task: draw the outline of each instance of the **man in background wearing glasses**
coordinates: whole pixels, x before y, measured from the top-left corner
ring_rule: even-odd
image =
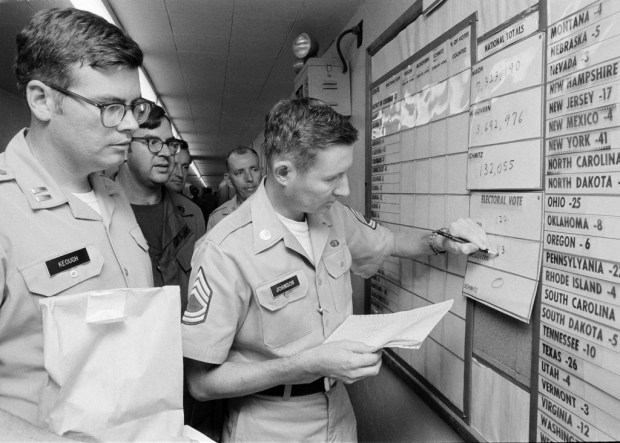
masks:
[[[137,44],[121,30],[95,15],[72,9],[51,9],[37,12],[17,37],[17,54],[15,68],[19,90],[23,93],[31,112],[30,126],[16,134],[0,157],[0,429],[2,438],[12,441],[34,440],[55,441],[61,438],[43,430],[38,418],[39,392],[47,380],[43,355],[42,323],[38,300],[44,297],[123,287],[150,287],[153,282],[146,241],[120,186],[96,172],[119,165],[125,157],[133,133],[148,116],[152,104],[140,97],[138,67],[142,65],[143,54]]]
[[[183,140],[174,138],[170,121],[161,107],[154,104],[150,114],[134,133],[127,155],[127,161],[120,166],[116,179],[126,194],[142,231],[146,238],[151,261],[155,286],[180,285],[182,313],[187,305],[187,290],[191,267],[191,259],[195,242],[205,233],[205,221],[199,208],[186,198],[174,192],[170,192],[165,186],[175,166],[175,157],[186,144]]]

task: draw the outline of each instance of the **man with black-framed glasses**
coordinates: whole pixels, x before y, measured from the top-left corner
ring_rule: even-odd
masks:
[[[134,133],[127,155],[127,161],[120,166],[115,180],[120,184],[128,198],[137,220],[147,241],[149,254],[151,260],[155,286],[179,285],[181,289],[181,298],[182,312],[187,304],[187,288],[191,269],[190,265],[194,244],[205,232],[205,221],[199,208],[193,203],[177,193],[168,191],[165,186],[175,166],[175,157],[186,144],[183,140],[174,138],[170,122],[162,107],[153,104],[150,113]]]
[[[191,271],[191,261],[195,242],[205,234],[205,220],[199,207],[179,193],[168,190],[165,186],[175,166],[175,157],[183,148],[187,149],[187,144],[182,140],[174,138],[170,121],[161,106],[153,105],[148,116],[134,133],[127,156],[126,162],[121,165],[114,178],[125,191],[140,227],[147,241],[155,286],[176,285],[180,287],[182,313],[186,309],[188,296],[188,284]],[[197,406],[184,388],[184,410],[187,424],[195,413],[199,411],[202,417],[206,413],[207,427],[199,429],[213,437],[219,436],[211,422],[211,405]]]
[[[41,422],[38,413],[41,389],[48,380],[44,366],[42,322],[38,301],[46,297],[124,287],[136,288],[153,286],[153,280],[146,242],[127,199],[119,186],[98,172],[122,164],[134,132],[149,114],[152,104],[140,97],[138,69],[142,64],[143,52],[127,34],[96,15],[73,9],[49,9],[38,11],[17,37],[17,54],[15,66],[18,88],[25,97],[31,112],[30,126],[16,134],[0,158],[0,436],[10,441],[55,441],[62,438],[46,431],[47,425]]]

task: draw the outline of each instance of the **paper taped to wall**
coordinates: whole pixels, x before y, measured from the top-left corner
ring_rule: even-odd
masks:
[[[452,306],[454,300],[449,300],[444,302],[431,305],[421,308],[389,314],[369,315],[350,315],[325,341],[326,343],[341,340],[357,341],[377,348],[390,347],[395,347],[411,349],[418,349],[424,340]]]

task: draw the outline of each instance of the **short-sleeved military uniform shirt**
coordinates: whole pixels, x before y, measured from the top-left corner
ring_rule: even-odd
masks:
[[[238,195],[235,196],[221,205],[212,212],[209,217],[207,224],[207,231],[209,231],[218,223],[237,209],[241,205],[239,202]]]
[[[183,316],[184,357],[218,365],[226,361],[252,362],[291,355],[322,343],[352,311],[351,271],[366,277],[372,275],[394,250],[394,238],[391,232],[340,203],[335,203],[325,215],[307,215],[314,257],[308,256],[293,234],[280,222],[266,194],[263,182],[252,198],[220,223],[197,243],[192,262],[191,288],[188,307]]]
[[[32,423],[37,423],[39,392],[46,379],[43,355],[42,322],[38,300],[44,297],[122,287],[151,287],[153,283],[147,244],[125,196],[118,185],[99,174],[90,174],[89,179],[102,212],[102,216],[77,197],[63,192],[31,152],[22,131],[13,138],[4,153],[0,154],[0,266],[0,407]]]

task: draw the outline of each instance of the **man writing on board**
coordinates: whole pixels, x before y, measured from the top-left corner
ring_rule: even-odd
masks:
[[[240,441],[356,441],[356,421],[344,385],[378,373],[381,363],[381,351],[363,344],[349,341],[322,343],[352,312],[351,271],[366,277],[372,276],[389,255],[412,258],[442,251],[458,254],[467,254],[489,247],[485,231],[470,219],[460,219],[448,226],[451,233],[468,241],[460,243],[419,230],[415,235],[389,231],[336,200],[349,194],[347,172],[352,163],[357,131],[346,118],[318,99],[281,100],[267,115],[264,146],[269,172],[250,201],[226,218],[197,243],[193,258],[189,305],[183,316],[184,349],[190,393],[199,399],[230,398],[222,439]]]

